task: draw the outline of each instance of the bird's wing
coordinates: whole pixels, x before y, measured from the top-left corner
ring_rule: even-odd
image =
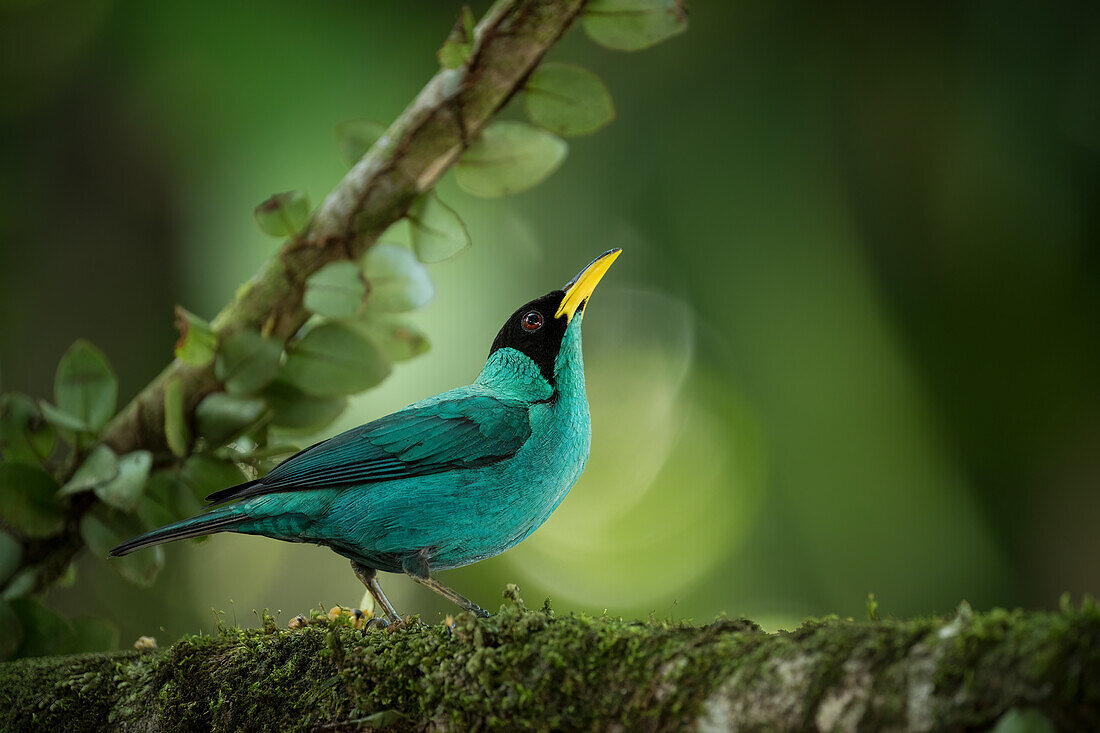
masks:
[[[531,435],[528,403],[481,393],[463,393],[457,390],[412,406],[336,436],[304,450],[280,464],[262,479],[212,493],[207,499],[215,503],[292,490],[350,486],[425,475],[455,469],[473,468],[494,463],[514,455]]]

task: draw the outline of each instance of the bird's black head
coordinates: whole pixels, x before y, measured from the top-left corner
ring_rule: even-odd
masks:
[[[557,290],[531,301],[516,310],[509,318],[499,332],[490,349],[490,355],[502,348],[512,348],[528,356],[539,368],[543,376],[550,384],[554,384],[554,367],[568,324],[568,319],[555,316],[565,296],[565,291]]]
[[[556,290],[527,303],[515,311],[500,330],[490,350],[490,355],[502,348],[512,348],[528,356],[539,368],[543,376],[551,385],[555,384],[554,372],[556,360],[569,325],[575,315],[582,313],[589,297],[599,281],[622,250],[613,249],[598,257],[560,290]]]

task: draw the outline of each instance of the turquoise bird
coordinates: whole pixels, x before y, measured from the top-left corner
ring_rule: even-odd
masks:
[[[216,492],[207,499],[217,505],[205,513],[140,535],[114,548],[110,554],[118,557],[151,545],[221,532],[234,532],[327,546],[350,561],[356,574],[391,621],[400,618],[378,584],[377,571],[403,573],[477,615],[488,616],[478,605],[436,580],[432,573],[467,565],[501,554],[527,537],[546,521],[581,475],[589,455],[591,427],[582,360],[581,326],[584,309],[595,287],[622,250],[612,249],[593,261],[565,286],[520,307],[504,324],[493,343],[486,364],[473,384],[447,391],[319,443],[287,459],[262,478]]]

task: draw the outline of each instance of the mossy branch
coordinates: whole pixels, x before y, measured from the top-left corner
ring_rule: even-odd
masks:
[[[286,341],[304,324],[309,315],[301,303],[305,279],[331,261],[358,258],[386,229],[404,216],[416,196],[432,188],[491,119],[520,88],[542,58],[580,14],[585,0],[499,0],[477,26],[475,53],[464,67],[440,70],[364,158],[360,160],[323,201],[308,227],[270,259],[211,323],[220,337],[248,328],[261,330]],[[164,426],[164,388],[171,380],[182,379],[186,413],[191,414],[203,397],[219,388],[211,366],[194,367],[175,360],[107,425],[101,439],[120,454],[138,449],[167,450]]]
[[[229,628],[218,635],[184,639],[167,650],[19,660],[0,666],[0,728],[80,730],[356,730],[369,726],[405,730],[535,729],[738,730],[986,730],[1006,714],[1044,717],[1060,730],[1094,730],[1100,727],[1100,611],[1094,603],[1053,613],[993,612],[913,621],[811,621],[791,633],[765,634],[749,621],[722,620],[702,627],[661,622],[630,622],[526,610],[514,592],[499,614],[485,621],[462,615],[452,630],[442,624],[362,632],[324,618],[298,630],[282,630],[267,616],[264,629],[247,632]]]

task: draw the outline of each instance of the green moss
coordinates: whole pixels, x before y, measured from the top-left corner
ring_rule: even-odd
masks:
[[[68,729],[229,730],[252,729],[306,730],[329,724],[350,728],[368,725],[409,730],[433,723],[444,728],[515,729],[518,720],[531,728],[603,729],[615,724],[652,730],[678,730],[691,725],[703,711],[719,710],[746,727],[814,727],[823,708],[847,704],[866,728],[898,727],[917,707],[940,727],[987,727],[1012,708],[1036,709],[1063,728],[1091,728],[1100,722],[1100,617],[1094,602],[1055,613],[990,612],[943,619],[856,621],[833,619],[811,621],[791,633],[765,634],[749,621],[723,619],[702,628],[679,623],[556,614],[548,608],[528,610],[513,591],[499,613],[488,620],[459,615],[454,626],[413,624],[394,630],[356,631],[346,619],[317,618],[298,630],[281,629],[266,615],[259,630],[224,629],[214,636],[188,637],[165,650],[22,660],[0,666],[0,729]]]

